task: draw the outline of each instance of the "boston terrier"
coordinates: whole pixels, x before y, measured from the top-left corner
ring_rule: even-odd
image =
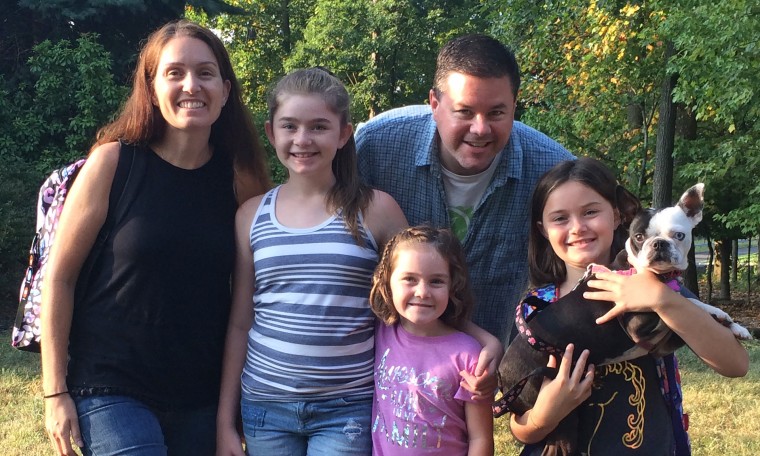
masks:
[[[493,410],[496,418],[508,412],[521,414],[532,408],[544,377],[554,378],[557,370],[546,367],[550,353],[560,356],[568,343],[575,344],[574,363],[585,348],[590,351],[589,362],[597,366],[630,360],[648,354],[659,357],[671,353],[685,344],[680,337],[668,328],[655,312],[631,312],[598,326],[594,320],[612,309],[613,303],[583,299],[583,293],[589,289],[587,283],[598,271],[610,271],[606,267],[591,264],[588,268],[586,274],[569,294],[550,304],[536,297],[528,297],[516,308],[516,325],[520,333],[508,347],[500,364],[498,374],[502,397],[494,403]],[[687,254],[691,244],[691,231],[702,219],[704,185],[700,183],[686,191],[675,206],[657,210],[642,210],[633,219],[625,249],[617,257],[612,266],[615,272],[629,275],[648,268],[675,290],[680,290],[680,274],[688,265]],[[577,417],[573,411],[547,436],[545,455],[577,455]],[[750,333],[732,320],[730,316],[721,310],[695,299],[689,299],[731,330],[737,339],[751,339]]]
[[[650,209],[640,212],[633,220],[630,227],[630,236],[626,242],[625,258],[619,255],[615,263],[628,264],[636,270],[647,269],[662,276],[671,275],[677,277],[688,267],[688,252],[691,246],[692,230],[702,219],[704,184],[698,183],[684,193],[676,206],[658,210]],[[693,303],[703,309],[724,325],[730,328],[737,339],[747,340],[752,338],[747,329],[735,323],[729,315],[720,309],[702,302],[696,299],[690,298]]]

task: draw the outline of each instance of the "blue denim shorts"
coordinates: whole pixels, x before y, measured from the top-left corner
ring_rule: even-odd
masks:
[[[371,426],[372,396],[360,396],[318,401],[290,402],[276,402],[241,400],[241,409],[247,452],[249,456],[268,456],[281,455],[306,456],[343,455],[370,456],[372,449]]]
[[[110,456],[114,455],[147,456],[214,455],[216,442],[216,404],[198,409],[166,412],[153,409],[133,398],[125,396],[106,395],[100,396],[74,397],[78,415],[80,430],[86,447],[82,449],[84,456]]]

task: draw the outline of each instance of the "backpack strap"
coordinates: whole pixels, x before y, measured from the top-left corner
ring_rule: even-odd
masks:
[[[112,229],[123,220],[137,195],[146,167],[146,157],[145,152],[134,145],[125,143],[120,140],[120,155],[109,198],[109,210],[103,226],[98,236],[99,242],[105,243],[109,236]]]
[[[120,140],[119,158],[109,196],[109,204],[106,219],[82,268],[77,282],[76,293],[77,298],[86,291],[89,278],[112,231],[125,217],[140,188],[140,184],[145,173],[147,164],[147,158],[144,151],[132,144],[128,144]]]

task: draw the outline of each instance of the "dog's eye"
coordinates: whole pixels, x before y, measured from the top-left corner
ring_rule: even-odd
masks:
[[[674,237],[676,240],[681,241],[685,239],[685,233],[681,232],[676,232],[675,234],[674,232]]]
[[[638,233],[634,234],[634,240],[637,242],[643,242],[645,239],[645,235],[642,233]]]

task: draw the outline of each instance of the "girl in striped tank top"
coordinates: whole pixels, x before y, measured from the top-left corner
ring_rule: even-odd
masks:
[[[378,261],[378,251],[390,237],[406,225],[406,219],[395,201],[386,193],[372,190],[360,182],[356,168],[355,145],[349,115],[349,95],[340,81],[324,69],[316,68],[295,71],[281,78],[268,97],[269,118],[264,128],[289,176],[286,182],[269,192],[249,200],[238,210],[236,222],[237,255],[233,291],[233,305],[228,328],[217,428],[218,455],[302,455],[311,454],[369,455],[371,451],[370,421],[372,404],[375,319],[368,304],[372,273]],[[242,414],[246,446],[245,453],[235,424],[239,409]]]

